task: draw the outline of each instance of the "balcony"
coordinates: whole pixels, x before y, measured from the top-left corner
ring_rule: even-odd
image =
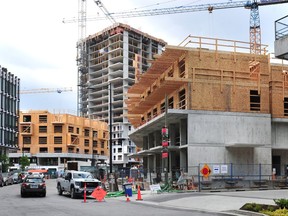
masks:
[[[275,21],[275,40],[274,45],[275,53],[275,57],[282,59],[288,60],[288,15],[286,16],[281,18]]]

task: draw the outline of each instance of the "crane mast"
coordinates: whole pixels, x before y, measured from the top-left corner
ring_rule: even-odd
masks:
[[[88,70],[87,63],[87,57],[88,57],[87,53],[85,40],[86,36],[86,23],[87,19],[86,15],[87,11],[87,1],[85,0],[78,0],[78,31],[77,52],[77,60],[76,58],[78,69],[78,81],[77,98],[78,102],[77,111],[79,116],[82,113],[84,113],[88,110],[84,110],[85,105],[83,105],[82,101],[87,101],[87,95],[82,91],[85,91],[84,86],[87,85]]]

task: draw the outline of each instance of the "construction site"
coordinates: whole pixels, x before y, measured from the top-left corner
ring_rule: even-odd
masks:
[[[283,180],[288,174],[288,142],[288,113],[288,22],[287,17],[279,17],[275,24],[275,46],[275,54],[269,53],[267,45],[262,44],[259,11],[257,7],[288,3],[283,0],[235,1],[149,10],[144,10],[109,13],[101,1],[94,1],[105,15],[96,19],[108,19],[114,24],[96,33],[88,36],[84,34],[86,26],[86,1],[79,0],[78,23],[79,33],[77,47],[77,113],[79,117],[107,123],[105,145],[102,149],[94,149],[93,142],[76,144],[67,138],[66,147],[60,150],[70,153],[82,153],[86,159],[102,150],[101,156],[109,155],[110,175],[114,166],[119,170],[136,166],[142,168],[132,181],[141,180],[143,184],[170,183],[175,184],[180,174],[185,172],[186,188],[192,181],[192,188],[197,185],[202,189],[225,188],[279,188],[288,186]],[[243,7],[250,10],[249,41],[188,35],[178,46],[170,45],[165,41],[125,24],[116,22],[116,18],[127,18],[202,11],[207,11],[211,13],[215,10]],[[58,153],[59,148],[51,144],[50,149],[43,149],[40,153],[33,152],[41,157],[41,153]],[[53,161],[64,163],[63,159],[57,154]],[[30,122],[22,123],[20,125],[21,130]],[[50,122],[55,128],[56,122]],[[63,131],[70,130],[65,126]]]

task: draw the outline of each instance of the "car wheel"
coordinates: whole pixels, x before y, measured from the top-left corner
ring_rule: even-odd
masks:
[[[4,186],[4,182],[2,181],[0,185],[0,187],[3,187]]]
[[[9,184],[7,180],[5,183],[5,186],[8,186]]]
[[[71,188],[70,194],[72,199],[76,199],[75,189],[73,188]]]
[[[42,197],[46,197],[46,192],[44,192],[43,194],[42,192]]]
[[[21,197],[25,197],[25,193],[21,191]]]
[[[62,195],[63,193],[63,191],[60,184],[57,185],[58,195]]]

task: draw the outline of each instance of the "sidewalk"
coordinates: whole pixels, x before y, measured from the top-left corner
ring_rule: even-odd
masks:
[[[200,192],[166,193],[154,194],[149,191],[141,191],[142,201],[136,201],[137,195],[130,198],[131,202],[138,202],[143,204],[152,205],[156,205],[162,207],[167,207],[194,210],[217,213],[224,213],[238,215],[247,215],[247,212],[240,210],[243,205],[247,203],[255,203],[264,204],[275,205],[274,199],[279,199],[281,198],[288,199],[288,190],[267,190],[263,191],[254,191],[220,192]],[[182,198],[176,195],[183,194],[186,196]]]

